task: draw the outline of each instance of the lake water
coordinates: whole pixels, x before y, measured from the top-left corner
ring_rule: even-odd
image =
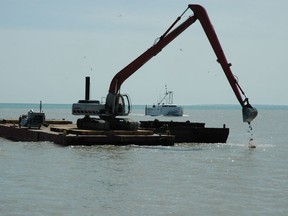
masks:
[[[193,106],[184,108],[185,116],[170,118],[161,116],[157,119],[165,120],[205,122],[207,127],[222,127],[224,123],[231,130],[226,144],[197,144],[185,143],[170,147],[120,146],[77,146],[63,147],[47,142],[13,142],[0,137],[0,214],[5,216],[28,215],[100,215],[104,216],[151,215],[155,216],[218,215],[271,215],[284,216],[288,215],[288,106],[258,106],[259,116],[252,122],[254,143],[257,149],[248,149],[248,143],[250,136],[248,132],[248,124],[242,123],[241,111],[238,106]],[[0,118],[17,118],[32,108],[37,111],[39,105],[31,104],[0,104]],[[78,118],[71,115],[70,105],[42,105],[48,119],[58,119],[63,118],[74,121]],[[133,120],[154,119],[143,115],[144,111],[143,106],[136,106],[130,116]]]

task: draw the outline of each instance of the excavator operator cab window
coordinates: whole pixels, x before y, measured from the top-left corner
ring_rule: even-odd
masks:
[[[116,97],[115,101],[115,105],[114,114],[119,115],[128,115],[130,112],[130,101],[128,95],[125,94],[125,95],[118,94]]]
[[[120,114],[124,114],[125,112],[125,103],[124,99],[122,95],[119,95],[117,98],[117,106],[116,104],[117,108],[117,112]]]

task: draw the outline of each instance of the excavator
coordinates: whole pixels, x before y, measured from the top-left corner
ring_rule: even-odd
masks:
[[[189,27],[198,19],[217,57],[217,61],[221,66],[236,97],[242,108],[243,123],[244,122],[250,123],[257,115],[258,111],[249,102],[245,94],[231,70],[231,63],[228,62],[209,17],[204,7],[197,4],[189,4],[185,11],[180,15],[164,33],[163,35],[156,40],[152,46],[120,71],[114,76],[110,84],[109,91],[105,103],[102,103],[89,99],[89,88],[87,91],[87,85],[90,86],[90,81],[86,81],[86,93],[85,100],[81,100],[72,105],[72,115],[85,115],[85,117],[77,120],[77,127],[81,129],[137,129],[137,123],[125,118],[120,118],[117,116],[127,116],[131,110],[131,103],[128,95],[119,93],[122,83],[152,58],[158,54],[165,47]],[[188,9],[192,9],[193,15],[189,16],[184,22],[175,27]],[[91,115],[100,117],[98,118],[91,118]],[[243,94],[244,100],[242,97]]]

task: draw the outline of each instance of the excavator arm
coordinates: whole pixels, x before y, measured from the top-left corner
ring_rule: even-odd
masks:
[[[257,115],[257,110],[251,106],[243,91],[234,76],[230,68],[231,64],[227,60],[212,24],[206,11],[201,5],[194,4],[190,4],[186,10],[182,13],[168,29],[159,39],[156,43],[146,51],[125,67],[116,74],[110,83],[109,92],[106,99],[106,112],[115,116],[119,115],[123,115],[123,113],[117,111],[116,109],[120,93],[120,88],[124,81],[134,73],[147,62],[156,55],[166,46],[190,26],[197,20],[199,20],[214,51],[217,57],[217,60],[220,64],[233,90],[235,95],[239,102],[242,107],[243,121],[250,123]],[[194,15],[191,16],[182,23],[172,30],[171,30],[189,8],[193,11]],[[241,92],[245,98],[242,99]]]
[[[123,82],[140,68],[147,62],[156,55],[166,46],[191,25],[198,19],[193,16],[190,17],[176,28],[168,34],[167,34],[170,29],[181,19],[181,15],[172,25],[160,38],[155,44],[146,51],[125,67],[115,75],[110,84],[109,92],[106,98],[106,113],[108,110],[108,114],[116,115],[124,115],[127,113],[121,113],[115,108],[118,102],[118,98],[120,94],[120,88]]]
[[[237,80],[233,74],[230,68],[232,63],[228,63],[228,62],[225,55],[212,24],[206,11],[203,7],[199,5],[194,5],[192,4],[188,6],[194,13],[194,14],[200,22],[211,45],[217,57],[217,60],[220,64],[233,90],[235,95],[242,107],[243,122],[247,122],[249,123],[256,117],[258,113],[257,109],[253,108],[249,103],[248,98],[246,97],[244,92],[240,86]],[[243,99],[241,95],[241,92],[245,98]]]

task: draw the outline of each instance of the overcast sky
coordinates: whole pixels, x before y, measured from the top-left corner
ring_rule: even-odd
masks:
[[[162,35],[180,14],[192,3],[200,4],[205,7],[213,24],[227,58],[232,64],[232,70],[249,99],[251,104],[269,104],[288,105],[287,69],[288,57],[288,23],[288,0],[269,1],[265,0],[244,0],[240,1],[222,0],[217,1],[157,0],[150,1],[126,0],[51,0],[47,1],[33,0],[0,0],[0,102],[37,103],[41,100],[45,103],[72,103],[84,98],[85,76],[91,76],[91,99],[100,99],[107,95],[110,82],[114,75],[151,46],[156,38]],[[165,91],[165,85],[174,92],[174,103],[185,105],[210,104],[238,104],[237,100],[224,75],[199,22],[197,21],[156,56],[123,83],[121,93],[129,93],[133,104],[155,104]],[[194,14],[189,9],[184,18]]]

